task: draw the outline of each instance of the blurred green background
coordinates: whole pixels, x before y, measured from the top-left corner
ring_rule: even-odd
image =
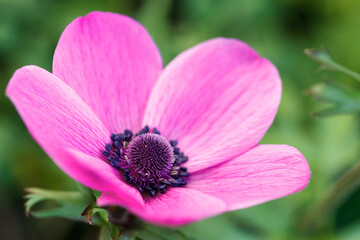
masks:
[[[314,215],[311,210],[324,199],[337,179],[359,160],[359,145],[360,125],[359,116],[347,115],[319,119],[309,118],[309,113],[326,105],[315,101],[304,94],[305,90],[321,80],[322,73],[316,73],[318,65],[303,54],[304,48],[318,47],[323,43],[337,61],[355,71],[360,72],[360,0],[321,0],[317,1],[283,0],[266,1],[256,0],[243,1],[237,0],[125,0],[61,0],[0,0],[0,81],[0,145],[0,239],[97,239],[97,227],[56,218],[46,219],[25,218],[23,203],[24,188],[34,186],[43,188],[69,190],[76,189],[74,182],[57,168],[30,136],[10,101],[4,94],[7,83],[15,70],[25,65],[34,64],[51,71],[52,56],[61,32],[75,18],[95,10],[118,12],[135,18],[145,26],[153,37],[159,48],[166,64],[180,52],[198,43],[217,36],[237,38],[247,42],[263,56],[271,60],[278,68],[283,81],[283,97],[276,120],[262,142],[295,146],[307,157],[312,173],[312,177],[308,187],[299,193],[274,201],[250,208],[225,214],[181,228],[187,234],[198,239],[360,239],[360,187],[355,188],[334,205]],[[356,88],[356,82],[341,74],[330,73],[327,75]]]

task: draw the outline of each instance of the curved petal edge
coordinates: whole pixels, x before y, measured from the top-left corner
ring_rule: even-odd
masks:
[[[221,200],[210,195],[195,190],[183,188],[172,188],[167,191],[167,193],[145,202],[144,207],[131,207],[127,208],[130,212],[138,216],[143,220],[165,226],[181,226],[196,221],[223,213],[226,209],[225,203]],[[100,197],[97,202],[99,206],[118,205],[122,201],[121,196],[109,193],[111,194],[105,194]]]
[[[285,145],[258,145],[244,154],[217,166],[194,173],[192,175],[187,187],[191,189],[197,190],[223,200],[226,204],[228,210],[233,210],[245,208],[268,201],[286,196],[299,191],[306,187],[310,178],[310,170],[307,162],[303,155],[295,148]]]

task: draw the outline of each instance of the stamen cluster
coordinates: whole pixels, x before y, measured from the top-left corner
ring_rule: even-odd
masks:
[[[106,144],[103,154],[108,160],[110,165],[122,172],[125,180],[130,184],[135,186],[141,193],[154,197],[159,192],[164,194],[169,187],[178,187],[186,185],[185,178],[189,176],[186,168],[180,165],[187,161],[188,157],[183,154],[177,146],[178,142],[174,140],[169,141],[162,136],[156,128],[151,129],[146,126],[134,135],[130,130],[126,130],[122,133],[118,134],[111,134],[111,143]]]

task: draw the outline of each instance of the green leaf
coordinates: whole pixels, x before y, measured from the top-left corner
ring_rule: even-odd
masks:
[[[146,239],[147,240],[165,240],[169,239],[176,240],[187,240],[192,239],[194,238],[190,238],[180,230],[167,228],[160,227],[148,224],[143,224],[141,228],[134,231],[130,234],[129,235],[129,239],[138,240]]]
[[[119,227],[115,225],[110,222],[109,223],[107,226],[103,226],[100,231],[99,240],[122,240],[124,239],[129,240],[132,238],[126,238],[121,236],[121,232]]]
[[[81,221],[86,220],[82,217],[80,215],[87,206],[92,202],[96,200],[94,196],[88,191],[80,191],[82,192],[74,191],[62,191],[48,190],[37,188],[27,188],[26,190],[27,194],[25,196],[26,200],[25,205],[26,214],[29,215],[30,214],[36,217],[61,217]]]
[[[97,214],[107,225],[108,219],[108,211],[106,209],[100,208],[93,208],[92,211],[93,215]]]
[[[112,239],[111,236],[108,226],[105,226],[101,227],[100,231],[99,240],[110,240]]]
[[[311,58],[321,63],[320,70],[332,70],[336,71],[341,72],[352,77],[360,82],[360,74],[357,73],[348,69],[341,65],[335,62],[330,56],[324,47],[323,47],[319,49],[305,49],[304,52],[307,55]]]
[[[111,239],[114,240],[118,240],[121,234],[121,230],[120,227],[117,226],[113,224],[109,221],[108,223],[108,227],[111,235]]]
[[[119,239],[121,235],[121,227],[115,225],[109,221],[109,214],[107,210],[102,208],[92,208],[91,210],[91,214],[94,215],[96,214],[107,224],[103,225],[103,226],[100,231],[100,235],[99,239],[102,240],[119,240]]]
[[[351,113],[355,113],[360,112],[360,92],[355,91],[340,84],[329,80],[327,80],[322,83],[317,84],[310,88],[307,93],[313,96],[317,100],[328,102],[332,104],[333,106],[327,109],[322,110],[312,113],[313,116],[318,117],[323,117],[338,114]]]
[[[80,192],[81,192],[85,195],[92,195],[96,199],[101,196],[100,192],[93,189],[87,187],[77,182],[76,183],[78,188]]]

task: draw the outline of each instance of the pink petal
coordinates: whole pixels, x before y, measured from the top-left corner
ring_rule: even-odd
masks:
[[[93,112],[80,98],[72,89],[56,77],[45,70],[35,66],[26,66],[16,71],[9,83],[6,92],[15,106],[28,129],[34,138],[50,157],[59,165],[65,160],[62,156],[63,152],[68,148],[77,150],[98,158],[100,157],[105,144],[109,139],[109,133]]]
[[[244,208],[282,197],[299,191],[307,185],[310,177],[310,171],[307,162],[302,154],[296,149],[292,147],[284,145],[259,145],[238,157],[220,165],[192,174],[186,187],[197,190],[223,200],[226,204],[228,210],[232,210]]]
[[[75,19],[64,31],[60,39],[54,55],[53,64],[53,73],[74,89],[85,102],[94,112],[111,132],[119,132],[127,128],[135,131],[140,129],[144,109],[150,92],[162,68],[162,61],[158,49],[145,29],[137,22],[132,19],[122,15],[112,13],[92,12],[86,16]]]
[[[18,70],[11,79],[6,91],[7,94],[13,102],[32,135],[39,144],[56,163],[61,169],[74,179],[91,188],[104,192],[114,191],[123,196],[122,201],[122,206],[135,206],[144,204],[142,198],[138,190],[123,182],[118,171],[103,161],[102,151],[105,143],[109,140],[109,133],[96,116],[72,89],[52,74],[36,66],[28,66]]]
[[[232,158],[248,150],[259,142],[273,121],[281,98],[281,82],[277,70],[269,61],[258,56],[256,52],[244,43],[237,40],[219,38],[204,42],[182,53],[167,66],[153,90],[145,113],[143,125],[155,126],[169,139],[175,139],[179,141],[179,146],[190,159],[187,165],[192,172],[211,166]]]
[[[221,213],[225,211],[225,205],[221,200],[206,194],[194,190],[183,188],[171,188],[164,195],[160,195],[158,198],[152,199],[148,202],[146,202],[143,208],[135,207],[129,207],[128,210],[144,220],[158,224],[172,226],[177,226],[200,220]],[[118,194],[104,194],[98,199],[97,203],[101,206],[114,205],[118,205],[122,206],[122,197]]]
[[[99,159],[83,153],[69,149],[69,150],[63,153],[63,161],[59,162],[59,165],[63,171],[84,185],[96,190],[101,191],[101,194],[107,195],[108,194],[115,193],[122,197],[118,199],[118,204],[124,207],[130,207],[141,208],[144,203],[141,195],[138,190],[121,180],[122,178],[120,172],[105,162]]]

